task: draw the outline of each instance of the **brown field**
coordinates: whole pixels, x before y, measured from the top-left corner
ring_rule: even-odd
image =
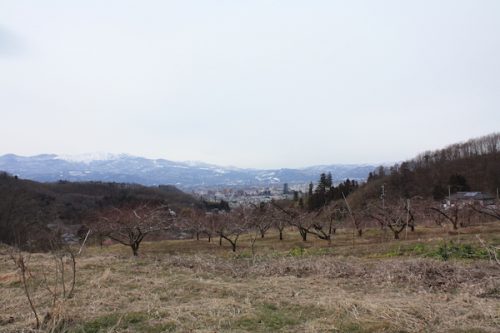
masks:
[[[353,238],[351,230],[339,230],[330,247],[326,241],[311,238],[305,243],[300,241],[298,233],[290,229],[285,235],[285,240],[280,242],[275,232],[269,232],[264,239],[257,238],[253,252],[251,246],[252,235],[244,235],[235,254],[226,242],[220,247],[216,238],[212,242],[191,240],[150,242],[142,244],[139,258],[132,258],[130,249],[118,244],[102,248],[90,246],[77,258],[77,282],[74,296],[59,304],[52,315],[58,325],[46,325],[44,331],[65,332],[390,332],[500,332],[500,266],[490,260],[477,238],[478,233],[486,243],[500,245],[500,222],[460,229],[457,233],[438,227],[418,227],[414,233],[403,234],[401,241],[392,241],[391,234],[375,229],[368,229],[362,238]],[[33,332],[34,318],[7,248],[1,248],[0,253],[0,332]],[[50,308],[51,299],[40,278],[53,264],[49,254],[32,254],[29,261],[34,302],[42,319]],[[443,255],[444,243],[451,250]]]

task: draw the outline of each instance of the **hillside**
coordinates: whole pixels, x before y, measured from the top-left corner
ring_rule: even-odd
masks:
[[[0,241],[9,244],[20,244],[24,246],[31,244],[36,247],[43,246],[49,246],[49,244],[40,244],[51,234],[55,232],[67,232],[73,235],[78,232],[84,219],[90,214],[100,208],[130,201],[141,202],[159,202],[168,204],[172,209],[177,210],[187,206],[199,205],[196,199],[173,186],[147,187],[141,185],[116,183],[88,182],[80,182],[76,183],[64,181],[53,183],[42,183],[13,177],[5,173],[0,173],[0,197],[4,199],[0,201]]]
[[[63,301],[54,324],[47,325],[46,333],[53,327],[63,328],[59,332],[77,333],[86,332],[295,332],[408,333],[412,332],[479,333],[498,332],[500,266],[490,262],[474,234],[480,233],[485,241],[498,240],[500,230],[497,222],[463,229],[460,235],[450,236],[445,228],[433,227],[420,228],[405,240],[393,241],[374,228],[354,244],[350,229],[340,230],[331,246],[321,240],[302,242],[296,230],[288,229],[282,242],[275,230],[253,244],[251,235],[243,235],[238,253],[232,254],[228,243],[209,242],[205,239],[145,242],[141,256],[130,258],[130,251],[121,245],[87,247],[77,259],[77,286],[73,297]],[[10,302],[0,302],[0,332],[21,332],[34,326],[34,320],[13,263],[6,252],[0,249],[0,292]],[[42,271],[52,272],[54,258],[48,253],[33,254],[29,266],[40,288],[33,287],[33,298],[41,314],[50,312],[50,296],[44,288]],[[455,244],[461,250],[448,260],[443,259],[445,245]]]
[[[389,168],[381,167],[370,173],[366,184],[359,189],[353,196],[354,200],[358,203],[380,197],[383,184],[386,198],[408,198],[416,196],[437,200],[443,199],[449,192],[454,193],[458,191],[483,191],[495,195],[500,185],[500,133],[495,133],[461,143],[457,143],[436,151],[427,151],[410,160],[395,165]]]

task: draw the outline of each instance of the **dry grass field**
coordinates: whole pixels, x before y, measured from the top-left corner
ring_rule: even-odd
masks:
[[[271,232],[263,239],[257,239],[252,252],[250,235],[244,235],[235,254],[225,242],[220,248],[217,238],[210,243],[205,239],[153,242],[142,244],[139,258],[132,258],[130,249],[118,244],[106,247],[88,246],[77,259],[77,278],[74,296],[59,303],[51,314],[57,325],[46,325],[44,331],[89,333],[94,332],[451,332],[500,332],[500,266],[489,260],[476,235],[490,244],[500,245],[500,222],[460,229],[457,233],[438,227],[419,228],[396,241],[378,229],[367,230],[362,239],[354,238],[350,230],[339,230],[331,245],[313,237],[304,244],[294,230],[288,230],[283,241],[278,240],[277,234]],[[0,332],[34,332],[34,316],[31,312],[18,275],[7,248],[1,248],[0,253]],[[53,264],[49,254],[31,254],[28,264],[32,273],[30,284],[33,291],[33,299],[42,320],[50,307],[51,295],[41,284],[43,273]]]

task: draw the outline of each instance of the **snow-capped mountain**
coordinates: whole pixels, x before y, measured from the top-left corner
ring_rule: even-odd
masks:
[[[136,183],[147,185],[172,184],[184,189],[197,187],[224,186],[265,186],[284,183],[295,184],[304,184],[312,181],[316,182],[321,172],[331,172],[335,181],[339,181],[347,178],[359,180],[364,180],[375,165],[332,165],[316,166],[300,169],[282,169],[268,170],[225,167],[199,162],[178,162],[162,159],[150,159],[124,154],[117,154],[97,153],[99,154],[67,155],[46,154],[27,157],[10,154],[0,156],[0,170],[16,175],[22,178],[48,182],[61,180],[78,181],[98,181]]]
[[[101,152],[96,152],[92,153],[88,153],[75,155],[57,155],[56,158],[59,159],[71,162],[78,162],[89,163],[100,160],[103,161],[107,160],[111,160],[128,157],[130,155],[124,154],[116,154]]]

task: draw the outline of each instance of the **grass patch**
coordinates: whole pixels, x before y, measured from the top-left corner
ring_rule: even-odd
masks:
[[[474,246],[470,244],[461,244],[450,241],[442,244],[434,251],[428,254],[428,256],[440,259],[446,261],[450,259],[489,259],[488,253],[485,249]]]
[[[314,248],[306,248],[302,246],[296,246],[294,247],[288,251],[288,256],[294,257],[311,256],[317,256],[333,254],[335,249],[331,248],[322,247]]]
[[[385,234],[378,229],[368,229],[362,238],[353,237],[352,230],[338,230],[331,244],[313,237],[303,242],[295,229],[286,230],[284,241],[279,241],[277,232],[271,232],[254,243],[255,259],[252,255],[251,234],[241,238],[235,254],[225,243],[220,247],[216,238],[214,242],[187,240],[144,242],[139,258],[132,258],[129,248],[117,244],[102,248],[89,246],[78,259],[78,275],[74,297],[64,304],[61,315],[66,319],[60,332],[77,333],[96,332],[254,332],[455,332],[495,332],[499,326],[496,317],[500,295],[498,281],[500,274],[497,268],[491,264],[477,239],[476,234],[489,244],[497,247],[500,233],[500,224],[492,223],[479,226],[461,229],[459,234],[450,235],[445,228],[418,227],[417,231],[400,240],[393,240],[390,233]],[[0,254],[0,293],[8,302],[0,302],[0,332],[30,331],[35,321],[8,253]],[[31,263],[33,298],[42,316],[49,310],[50,301],[44,288],[37,283],[43,280],[44,267],[52,267],[53,259],[47,254],[33,254]],[[442,319],[458,317],[464,317],[459,321]],[[121,312],[113,314],[114,308]]]
[[[286,304],[279,305],[270,303],[264,303],[257,306],[254,313],[238,319],[225,328],[232,330],[242,330],[252,332],[266,332],[289,331],[287,329],[301,324],[325,314],[326,310],[313,306],[302,306]]]
[[[434,244],[419,243],[409,244],[399,244],[396,246],[391,246],[386,252],[380,253],[375,253],[369,256],[369,258],[386,258],[406,256],[415,257],[427,257],[446,261],[450,259],[489,259],[488,253],[484,248],[467,243],[460,243],[452,241],[448,242],[444,242],[438,245]]]
[[[395,328],[391,327],[390,323],[384,322],[379,323],[347,322],[349,323],[344,323],[338,328],[333,330],[333,332],[344,333],[371,333],[375,332],[394,333],[407,333],[408,331]]]
[[[489,331],[482,330],[484,329],[476,328],[466,328],[464,329],[453,329],[448,331],[448,333],[486,333]]]
[[[102,316],[88,322],[79,325],[68,332],[73,333],[103,333],[112,330],[128,330],[136,332],[154,333],[167,332],[171,332],[175,331],[176,327],[174,323],[156,324],[149,323],[149,317],[147,314],[139,312],[133,312],[131,313],[123,314],[115,313]]]

